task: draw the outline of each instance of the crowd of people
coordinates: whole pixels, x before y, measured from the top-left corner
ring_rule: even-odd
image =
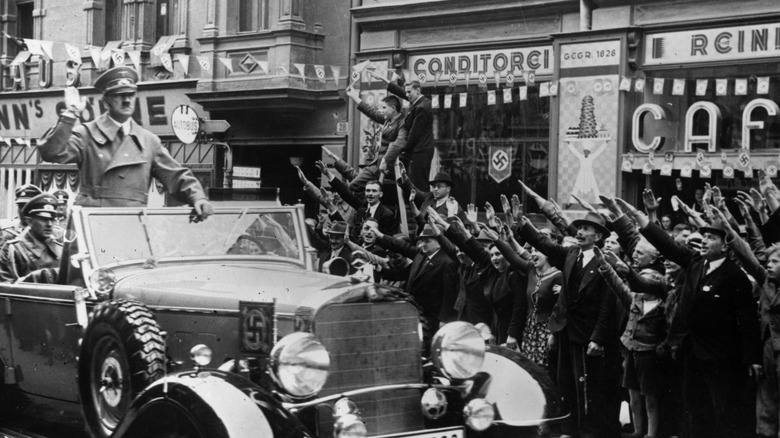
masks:
[[[319,217],[307,219],[311,239],[320,251],[320,270],[331,273],[372,275],[374,280],[403,288],[421,308],[425,344],[435,329],[450,321],[463,320],[488,328],[492,341],[517,350],[546,371],[558,387],[571,416],[563,422],[540,427],[540,436],[621,437],[620,406],[626,399],[631,409],[631,437],[778,437],[780,325],[780,191],[762,171],[756,188],[727,199],[716,186],[699,188],[690,206],[677,197],[663,201],[646,188],[639,207],[618,198],[600,196],[599,209],[581,200],[577,220],[570,221],[554,200],[544,198],[523,184],[527,197],[537,203],[547,220],[534,224],[525,214],[517,194],[501,197],[502,214],[487,202],[482,213],[471,203],[464,210],[450,194],[454,181],[444,172],[421,183],[404,166],[420,166],[411,156],[404,160],[404,143],[411,137],[402,124],[397,98],[390,96],[379,106],[385,122],[382,138],[384,155],[358,172],[334,154],[326,151],[333,163],[316,162],[331,190],[320,189],[298,170],[305,192],[321,205]],[[414,221],[402,221],[406,201]],[[661,205],[674,204],[674,210],[660,216]]]

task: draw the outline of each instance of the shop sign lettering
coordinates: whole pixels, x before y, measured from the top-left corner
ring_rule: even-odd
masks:
[[[717,141],[722,117],[720,109],[716,104],[706,101],[699,101],[691,105],[686,112],[685,121],[685,134],[683,146],[683,152],[693,152],[693,145],[705,145],[709,153],[715,153],[718,149]],[[634,112],[632,120],[632,142],[637,151],[643,153],[651,153],[663,145],[665,138],[660,136],[643,135],[643,121],[646,116],[651,116],[656,120],[666,120],[668,112],[658,104],[648,103],[639,106]],[[750,150],[751,131],[764,129],[764,122],[753,118],[754,109],[763,108],[771,118],[780,114],[780,107],[772,100],[760,98],[748,102],[743,111],[742,118],[742,150]],[[706,125],[710,128],[704,133],[695,133],[694,117],[699,111],[703,111],[707,117]],[[642,138],[653,138],[649,143]]]
[[[561,69],[571,68],[618,65],[620,62],[620,40],[611,40],[609,41],[603,41],[561,45],[560,52],[560,65]]]
[[[738,26],[722,28],[691,30],[673,32],[651,33],[645,36],[645,54],[644,65],[661,65],[669,63],[677,64],[775,57],[780,56],[780,23],[768,23],[770,24]]]
[[[553,73],[552,66],[552,46],[545,46],[541,47],[535,47],[499,50],[492,50],[411,56],[409,61],[415,76],[422,74],[432,77],[440,76],[449,78],[451,74],[462,74],[469,72],[475,76],[482,74],[492,77],[497,73],[507,74],[531,70],[535,71],[537,75],[549,75]]]

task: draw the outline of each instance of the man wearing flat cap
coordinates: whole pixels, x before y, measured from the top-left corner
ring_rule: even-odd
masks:
[[[159,137],[138,125],[132,118],[135,108],[138,76],[135,70],[122,66],[105,71],[95,82],[95,87],[103,93],[103,101],[108,111],[93,121],[76,126],[76,121],[85,105],[73,87],[65,90],[66,110],[61,114],[57,125],[46,134],[39,145],[40,154],[44,160],[59,163],[78,163],[81,175],[81,184],[75,204],[89,207],[146,206],[148,194],[153,177],[164,185],[167,192],[181,202],[192,206],[202,220],[214,212],[201,185],[190,170],[176,162],[160,141]]]
[[[27,276],[34,281],[43,281],[53,283],[56,279],[56,275],[62,250],[62,245],[53,239],[56,216],[57,199],[50,194],[44,193],[34,197],[26,204],[21,214],[25,217],[28,225],[24,232],[18,238],[8,241],[0,253],[0,282],[14,282]]]

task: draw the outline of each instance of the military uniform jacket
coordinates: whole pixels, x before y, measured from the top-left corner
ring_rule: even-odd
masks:
[[[178,201],[192,205],[198,200],[206,197],[201,185],[189,169],[181,166],[162,145],[160,139],[131,120],[129,132],[120,139],[118,135],[119,127],[105,113],[93,121],[74,127],[75,119],[63,115],[56,126],[44,135],[39,146],[41,157],[46,161],[60,163],[76,163],[80,168],[81,183],[75,204],[90,207],[113,206],[146,206],[153,176],[164,185],[168,193],[174,196]]]
[[[36,270],[48,268],[58,268],[63,245],[50,239],[44,243],[36,239],[31,233],[27,232],[15,239],[7,242],[0,253],[0,282],[12,282]]]

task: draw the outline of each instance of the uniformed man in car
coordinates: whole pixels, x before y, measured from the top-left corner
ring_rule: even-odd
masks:
[[[0,253],[0,281],[7,282],[27,281],[52,283],[56,281],[56,275],[62,250],[62,245],[53,239],[56,217],[57,199],[50,194],[44,193],[33,198],[26,204],[22,212],[27,224],[20,236],[7,242]]]
[[[57,163],[76,163],[80,171],[80,186],[74,204],[91,207],[146,207],[153,176],[163,185],[168,193],[179,201],[191,205],[200,219],[204,219],[213,213],[213,207],[207,198],[202,186],[190,169],[180,165],[163,145],[159,137],[136,123],[132,118],[136,107],[138,73],[132,68],[121,66],[111,69],[100,75],[93,86],[103,93],[102,100],[108,111],[92,121],[78,125],[77,121],[86,104],[75,88],[70,87],[65,90],[66,109],[60,116],[58,123],[44,135],[39,144],[38,150],[44,160]]]
[[[67,222],[68,217],[69,205],[68,203],[69,199],[69,193],[64,190],[57,190],[51,194],[57,199],[57,221],[61,226],[65,226]]]
[[[21,234],[25,226],[26,226],[25,219],[21,213],[24,207],[30,199],[42,193],[41,189],[35,185],[31,184],[27,184],[17,188],[15,191],[15,202],[17,207],[18,217],[10,221],[10,224],[2,228],[2,241],[0,245],[4,245],[8,241],[15,239]]]

